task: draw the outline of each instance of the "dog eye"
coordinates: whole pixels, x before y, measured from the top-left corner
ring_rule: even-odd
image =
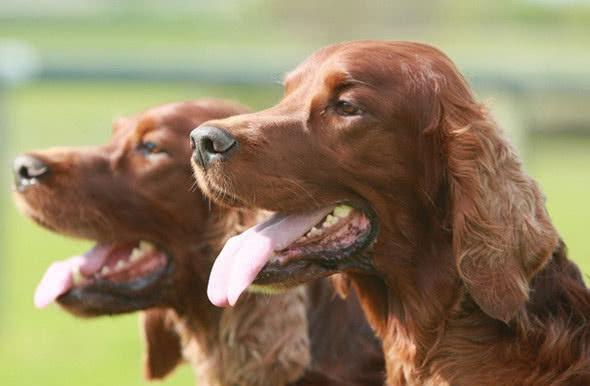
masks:
[[[146,141],[147,142],[142,142],[137,145],[137,151],[146,156],[162,152],[162,151],[154,142]]]
[[[362,114],[362,110],[357,106],[347,101],[343,100],[340,100],[335,103],[334,108],[335,112],[339,115],[344,116],[355,116],[360,115]]]

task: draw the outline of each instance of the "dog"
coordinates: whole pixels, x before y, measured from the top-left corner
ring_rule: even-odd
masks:
[[[106,145],[81,148],[60,148],[31,152],[20,156],[14,161],[15,199],[21,211],[41,226],[61,234],[95,241],[97,245],[85,254],[51,264],[35,293],[35,303],[40,308],[55,301],[70,313],[85,317],[119,314],[140,311],[146,348],[145,377],[158,380],[168,374],[184,359],[192,365],[199,379],[199,385],[223,386],[338,385],[381,385],[384,378],[384,361],[381,345],[362,315],[355,295],[340,300],[327,282],[317,282],[305,288],[274,295],[246,295],[234,309],[221,310],[210,304],[205,296],[208,275],[215,255],[228,237],[253,224],[260,215],[253,211],[230,209],[211,203],[194,187],[189,159],[191,151],[187,136],[192,128],[209,119],[223,118],[246,111],[245,107],[231,102],[206,99],[158,106],[115,122],[112,137]],[[358,337],[351,344],[348,334]]]
[[[462,75],[446,55],[432,46],[410,42],[360,41],[338,44],[320,49],[285,77],[285,95],[278,104],[264,111],[207,121],[191,133],[194,169],[200,188],[213,200],[234,207],[276,211],[272,218],[228,240],[213,268],[208,291],[211,301],[220,306],[234,305],[252,281],[258,286],[289,287],[341,271],[357,290],[368,319],[384,343],[388,385],[536,385],[590,385],[590,294],[576,265],[567,258],[566,248],[547,214],[544,198],[537,184],[524,171],[519,158],[485,107],[477,101]]]

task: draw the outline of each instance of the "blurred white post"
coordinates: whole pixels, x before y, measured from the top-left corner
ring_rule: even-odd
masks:
[[[2,313],[1,307],[5,302],[1,300],[6,292],[4,276],[4,264],[7,238],[6,231],[8,225],[5,206],[7,202],[10,187],[9,178],[12,172],[8,158],[10,142],[8,124],[9,120],[8,105],[9,101],[8,94],[10,88],[29,80],[38,72],[39,66],[38,56],[33,48],[28,45],[21,42],[9,40],[0,40],[0,317]]]

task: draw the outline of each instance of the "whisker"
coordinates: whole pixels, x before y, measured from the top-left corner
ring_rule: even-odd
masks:
[[[293,179],[285,179],[281,182],[286,182],[292,185],[308,197],[309,197],[312,202],[317,206],[319,206],[319,204],[315,197],[300,183]],[[297,193],[297,191],[294,192]]]

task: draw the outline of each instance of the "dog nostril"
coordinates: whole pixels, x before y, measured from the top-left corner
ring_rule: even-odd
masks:
[[[192,131],[190,136],[194,151],[194,158],[201,166],[206,167],[212,162],[218,160],[225,160],[229,158],[234,151],[238,144],[234,137],[226,131],[213,126],[202,126]]]
[[[20,187],[30,185],[35,182],[40,178],[49,173],[49,167],[44,162],[37,158],[27,155],[21,155],[14,160],[13,167],[13,172],[16,184]]]
[[[225,132],[218,129],[216,129],[220,131],[212,131],[207,135],[201,137],[200,142],[200,149],[206,153],[211,154],[221,154],[226,152],[230,150],[236,143],[234,139]]]
[[[28,168],[24,167],[26,166],[21,166],[19,170],[18,171],[18,175],[22,178],[29,179],[33,177],[29,174]]]
[[[216,153],[222,153],[224,149],[220,149],[218,145],[216,148],[216,146],[212,139],[205,137],[201,139],[201,146],[203,150],[207,153],[211,154]]]

